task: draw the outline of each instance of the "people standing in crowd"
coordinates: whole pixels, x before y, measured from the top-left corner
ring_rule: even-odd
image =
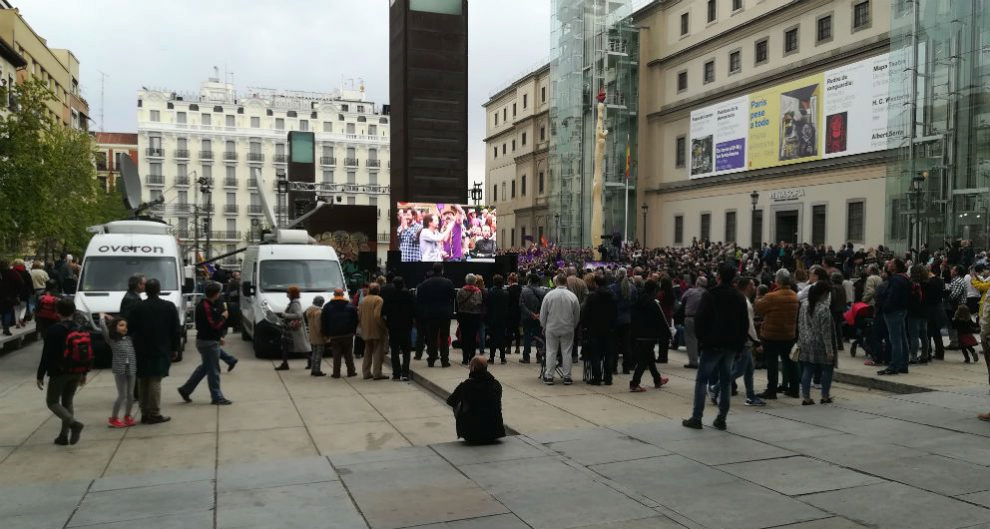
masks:
[[[392,375],[393,380],[408,381],[410,375],[409,368],[410,362],[412,330],[415,324],[416,304],[414,296],[405,286],[404,279],[400,276],[395,276],[387,293],[383,291],[382,297],[383,301],[382,313],[386,323],[389,340]]]
[[[890,363],[886,369],[878,371],[878,375],[894,375],[908,372],[908,343],[906,325],[908,303],[911,290],[911,283],[907,276],[905,262],[898,258],[888,261],[887,268],[889,279],[877,295],[877,305],[882,313],[890,344],[891,354]]]
[[[746,343],[741,354],[733,364],[732,375],[732,385],[741,376],[743,378],[746,395],[745,404],[749,406],[764,406],[765,402],[755,394],[753,377],[755,368],[753,351],[761,347],[760,341],[755,328],[755,312],[751,300],[756,294],[756,287],[752,279],[748,277],[738,277],[736,283],[736,287],[743,295],[746,301],[749,324]]]
[[[567,287],[577,298],[579,303],[583,305],[588,293],[588,289],[586,284],[583,279],[579,276],[575,267],[568,267],[566,271],[567,277]],[[581,344],[580,326],[576,326],[574,333],[574,337],[572,343],[571,358],[573,363],[577,362],[578,358],[579,345]]]
[[[139,405],[142,415],[141,424],[155,424],[169,421],[170,417],[161,414],[161,383],[163,378],[168,376],[172,360],[178,355],[180,344],[180,322],[177,309],[172,302],[160,298],[161,286],[159,280],[153,278],[146,281],[145,290],[146,298],[130,310],[129,331],[133,335],[137,365],[137,381]]]
[[[61,320],[48,328],[45,334],[42,354],[37,372],[36,383],[39,390],[44,390],[44,377],[48,376],[48,386],[46,394],[46,404],[53,414],[61,420],[60,434],[55,438],[54,443],[58,445],[77,444],[84,426],[74,415],[74,396],[79,387],[84,386],[90,366],[84,362],[66,362],[66,349],[71,346],[68,340],[69,336],[80,328],[73,322],[75,307],[72,299],[60,299],[56,308]]]
[[[617,312],[616,326],[614,330],[614,339],[613,349],[616,353],[616,359],[622,355],[622,374],[629,374],[631,370],[635,368],[636,359],[630,348],[630,328],[632,307],[637,296],[635,287],[627,276],[625,268],[618,268],[616,272],[616,282],[610,285],[610,289],[616,301]],[[610,368],[615,372],[615,365]]]
[[[235,333],[239,332],[241,327],[240,303],[241,287],[241,275],[240,271],[234,271],[230,273],[230,278],[224,286],[224,297],[230,317],[228,319],[228,327]]]
[[[22,285],[23,281],[18,273],[10,268],[8,261],[0,260],[0,323],[2,323],[3,334],[7,336],[12,336],[10,329],[12,327],[20,328],[21,327],[16,317],[16,312],[23,289]]]
[[[533,339],[540,331],[540,323],[539,318],[542,302],[547,290],[540,286],[540,277],[532,272],[528,277],[527,286],[521,291],[519,304],[523,331],[523,357],[519,363],[530,364],[530,356]]]
[[[145,291],[146,281],[145,276],[141,274],[134,274],[128,278],[128,288],[124,295],[120,305],[119,313],[121,317],[125,319],[129,318],[131,309],[142,301],[141,294]]]
[[[330,301],[323,307],[321,317],[321,329],[332,356],[332,371],[331,378],[341,378],[341,360],[345,363],[348,377],[356,376],[356,370],[353,355],[353,344],[358,324],[357,310],[346,297],[343,289],[336,288]]]
[[[774,287],[769,293],[758,300],[754,308],[756,313],[762,320],[759,336],[764,353],[763,357],[767,372],[767,390],[758,396],[762,399],[777,400],[777,394],[782,393],[793,398],[798,398],[798,373],[789,355],[795,343],[799,305],[797,295],[791,287],[791,274],[783,268],[776,272]]]
[[[799,313],[799,361],[802,369],[801,384],[802,405],[816,404],[810,396],[811,381],[816,371],[821,371],[821,404],[831,403],[830,390],[834,365],[836,360],[836,349],[834,335],[834,326],[829,309],[831,290],[825,282],[817,282],[810,287],[807,298],[802,302]]]
[[[844,282],[844,278],[841,272],[833,272],[830,276],[831,281],[830,290],[830,306],[829,308],[834,326],[833,332],[835,337],[836,347],[838,351],[843,351],[844,347],[844,342],[843,315],[847,309],[848,304],[848,300]]]
[[[966,292],[965,269],[958,265],[950,267],[950,281],[948,287],[946,314],[949,320],[954,318],[958,306],[965,303],[966,299]],[[949,336],[950,342],[946,348],[949,349],[959,349],[958,338],[954,327],[950,325]]]
[[[450,366],[449,357],[449,346],[450,322],[453,315],[455,290],[453,283],[443,275],[443,263],[434,263],[431,277],[422,282],[416,289],[416,302],[422,312],[426,334],[425,340],[427,349],[427,365],[433,368],[439,355],[441,367],[446,368]]]
[[[487,337],[486,312],[488,292],[489,290],[486,286],[483,275],[476,275],[476,281],[475,286],[480,290],[482,297],[479,318],[476,347],[476,354],[484,355],[487,348]]]
[[[505,365],[508,347],[507,314],[510,306],[509,301],[509,294],[505,289],[503,276],[496,274],[493,278],[493,285],[488,291],[485,303],[485,321],[489,336],[489,362],[494,364],[497,350],[500,355],[500,363]],[[479,354],[484,354],[483,349]]]
[[[588,383],[592,385],[612,385],[613,379],[613,368],[615,361],[612,335],[617,320],[618,310],[615,298],[604,279],[590,275],[584,279],[588,287],[589,293],[581,310],[580,322],[584,341],[584,347],[588,349],[584,357],[591,362],[592,373]]]
[[[201,364],[197,366],[185,383],[176,390],[185,402],[191,402],[191,395],[203,378],[207,378],[212,405],[229,405],[233,403],[224,397],[220,385],[220,349],[223,342],[229,314],[225,308],[221,298],[222,288],[221,284],[215,281],[209,281],[204,288],[204,296],[195,307],[196,346],[201,358]]]
[[[923,285],[923,293],[926,310],[926,320],[928,341],[934,343],[934,353],[933,358],[937,360],[944,360],[945,347],[942,336],[942,329],[946,327],[946,309],[944,300],[946,291],[946,286],[941,276],[941,267],[937,264],[933,264],[928,271],[928,278]]]
[[[683,367],[697,369],[698,365],[698,339],[697,339],[695,319],[701,300],[707,289],[707,277],[703,276],[699,276],[696,281],[695,286],[687,290],[683,295],[681,299],[684,309],[685,340],[688,357],[688,364]]]
[[[508,275],[508,285],[506,289],[508,296],[508,305],[506,313],[506,333],[507,346],[511,347],[514,343],[514,354],[520,354],[520,343],[522,336],[520,329],[521,322],[520,299],[522,291],[522,287],[518,282],[518,275],[515,271]]]
[[[539,314],[539,321],[545,333],[545,363],[542,380],[544,384],[554,385],[554,375],[557,368],[557,354],[561,354],[562,372],[562,381],[564,385],[572,385],[572,364],[571,359],[572,341],[574,337],[574,331],[581,319],[581,307],[576,296],[567,287],[567,278],[561,274],[555,277],[555,288],[547,293],[543,298]]]
[[[368,288],[368,293],[361,301],[357,308],[358,320],[361,335],[365,342],[365,354],[362,364],[362,374],[364,379],[382,380],[388,378],[383,375],[382,371],[388,339],[385,323],[382,310],[384,302],[380,295],[380,288],[377,282],[372,282]]]
[[[36,298],[41,296],[41,295],[46,288],[48,282],[51,278],[47,271],[44,268],[44,263],[40,260],[34,260],[30,272],[29,272],[32,280],[32,284]]]
[[[121,428],[133,426],[137,423],[132,417],[132,413],[136,383],[136,358],[132,337],[128,335],[128,322],[120,317],[115,318],[105,313],[100,315],[99,321],[101,329],[111,350],[112,355],[111,368],[114,378],[117,394],[112,410],[112,414],[108,420],[108,426],[112,428]],[[123,406],[124,412],[123,420],[121,420],[119,413]]]
[[[909,349],[909,364],[928,364],[931,355],[930,342],[927,334],[928,320],[928,308],[924,298],[924,285],[928,278],[928,270],[924,265],[916,264],[911,267],[909,272],[910,288],[907,306],[907,316],[906,321]]]
[[[298,286],[292,285],[287,288],[286,292],[289,302],[284,312],[278,315],[283,319],[285,327],[282,345],[281,363],[274,369],[280,371],[289,369],[288,359],[290,355],[303,355],[307,357],[311,356],[311,347],[308,340],[308,335],[304,326],[303,310],[299,300],[301,292]]]
[[[662,343],[670,341],[670,331],[659,301],[655,300],[661,287],[654,281],[650,280],[645,282],[642,292],[638,297],[631,311],[631,338],[632,346],[635,356],[635,368],[629,384],[630,392],[642,392],[647,391],[640,385],[644,372],[648,369],[652,377],[655,389],[659,389],[668,382],[668,378],[662,376],[656,365],[653,355],[654,345],[658,342]]]
[[[966,304],[971,314],[978,314],[981,294],[974,284],[974,281],[978,281],[982,280],[985,273],[985,266],[982,264],[977,264],[972,266],[969,273],[964,278],[964,282],[966,290]]]
[[[24,260],[19,258],[14,260],[11,268],[20,278],[21,291],[19,297],[19,302],[16,313],[16,319],[19,326],[23,328],[32,317],[34,295],[33,280],[26,267]]]
[[[310,363],[311,376],[318,377],[322,377],[327,375],[322,371],[322,363],[326,345],[326,341],[322,329],[322,310],[325,300],[322,296],[315,296],[313,300],[313,304],[304,311],[304,319],[312,352]]]
[[[682,422],[684,427],[701,429],[706,390],[710,378],[717,372],[720,387],[719,412],[713,423],[714,428],[723,430],[727,428],[726,418],[730,408],[730,386],[732,361],[743,351],[748,335],[749,321],[745,298],[732,284],[737,269],[730,263],[721,263],[718,268],[717,285],[702,296],[696,316],[695,328],[701,352],[700,361],[696,378],[692,416]]]
[[[665,333],[661,333],[658,342],[658,353],[656,359],[656,363],[668,364],[668,352],[670,348],[677,350],[676,335],[674,318],[677,302],[677,297],[673,283],[671,279],[668,275],[664,274],[660,277],[659,288],[656,298],[664,317],[664,325],[669,328],[672,332]],[[667,335],[670,335],[665,339],[663,337]]]
[[[476,285],[478,277],[473,274],[468,274],[465,278],[465,285],[455,294],[456,306],[462,354],[462,365],[467,365],[476,354],[478,350],[478,336],[482,314],[483,304],[483,297],[482,292]]]
[[[469,367],[469,378],[458,385],[445,402],[454,409],[457,437],[462,438],[469,444],[490,443],[505,436],[501,402],[502,386],[487,369],[487,359],[483,356],[472,357]]]

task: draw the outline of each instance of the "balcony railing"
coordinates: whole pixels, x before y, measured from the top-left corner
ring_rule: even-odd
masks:
[[[240,231],[211,231],[210,235],[212,239],[227,240],[240,240]],[[205,233],[200,235],[205,239]]]
[[[184,176],[177,176],[175,180],[175,185],[180,186],[186,186],[190,185],[190,179],[188,175]]]
[[[187,149],[177,149],[173,152],[175,153],[175,158],[180,159],[188,159],[189,157],[189,150]]]
[[[148,175],[146,178],[146,182],[150,185],[164,185],[164,175]]]
[[[236,204],[226,204],[224,207],[224,213],[227,214],[231,214],[236,215],[238,212],[238,205]]]
[[[359,162],[360,161],[356,158],[345,158],[344,161],[345,165],[349,167],[354,167],[358,166]]]
[[[377,168],[381,167],[380,160],[376,159],[369,159],[365,161],[367,162],[366,163],[369,168]]]
[[[199,158],[205,160],[210,160],[214,159],[214,155],[213,151],[200,151],[199,154]]]
[[[262,213],[262,206],[260,205],[249,205],[248,208],[248,214],[251,215],[261,215]]]
[[[255,189],[258,187],[258,179],[254,178],[249,178],[248,183],[248,188]]]
[[[262,153],[248,153],[247,158],[249,162],[263,162],[264,160],[264,154]]]
[[[237,152],[231,151],[225,151],[223,154],[223,159],[226,161],[235,161],[238,159],[237,154]]]
[[[274,163],[280,164],[284,164],[287,163],[287,155],[285,154],[275,154],[273,159]]]
[[[331,156],[321,156],[320,161],[321,165],[328,166],[334,166],[336,163],[336,158]]]
[[[184,215],[193,212],[194,206],[190,203],[177,203],[172,205],[172,211],[176,214]]]
[[[224,186],[228,188],[237,188],[238,186],[238,182],[236,178],[225,178],[224,181]]]
[[[164,149],[160,148],[148,147],[150,148],[146,148],[146,155],[150,157],[154,157],[159,158],[164,156]]]

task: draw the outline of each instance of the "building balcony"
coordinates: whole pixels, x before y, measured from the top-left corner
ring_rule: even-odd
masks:
[[[150,147],[146,149],[146,156],[153,158],[160,158],[164,157],[164,149],[159,147]]]
[[[359,160],[356,158],[345,158],[344,161],[345,166],[352,167],[357,167],[359,164]]]
[[[235,190],[238,186],[238,182],[236,178],[225,178],[224,181],[224,187],[229,188],[235,188]]]
[[[223,154],[223,160],[226,161],[237,161],[238,157],[237,152],[231,151],[225,151]]]
[[[188,159],[189,157],[189,150],[187,149],[175,149],[174,154],[176,159]]]
[[[322,156],[320,159],[320,164],[324,166],[335,166],[336,164],[336,158],[331,156]]]
[[[238,212],[238,205],[236,204],[226,204],[224,207],[224,213],[227,215],[236,215]]]
[[[211,231],[210,234],[211,239],[216,240],[228,240],[233,241],[240,240],[240,231]],[[200,235],[205,239],[205,233]]]
[[[262,215],[263,211],[263,209],[261,205],[249,205],[248,208],[248,214],[251,215]]]
[[[287,155],[285,154],[275,154],[273,158],[274,163],[279,164],[283,164],[287,163]]]
[[[189,186],[190,184],[190,179],[188,175],[183,175],[185,176],[177,176],[175,180],[175,185],[178,186]]]
[[[262,153],[248,153],[247,156],[247,160],[250,162],[263,162],[264,160],[264,154]]]
[[[214,159],[214,155],[213,151],[200,151],[199,154],[199,158],[202,160],[212,160]]]
[[[367,162],[366,163],[369,168],[378,168],[382,165],[381,164],[380,160],[374,159],[369,159],[365,161]]]
[[[150,185],[163,186],[164,184],[164,175],[148,175],[146,178],[146,183]]]
[[[189,203],[178,203],[171,206],[173,213],[177,215],[187,215],[193,212],[193,205]]]
[[[198,206],[198,211],[200,215],[213,214],[215,210],[215,207],[213,203],[207,204],[202,204]]]

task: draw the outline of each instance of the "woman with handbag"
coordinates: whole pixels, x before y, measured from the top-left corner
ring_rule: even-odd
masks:
[[[278,315],[284,320],[286,327],[282,350],[282,363],[275,370],[289,370],[288,359],[289,354],[311,354],[311,347],[304,324],[304,314],[299,300],[300,296],[300,288],[293,285],[287,288],[287,295],[290,301],[284,313]]]

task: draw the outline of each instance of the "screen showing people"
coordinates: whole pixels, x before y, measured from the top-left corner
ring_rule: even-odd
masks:
[[[497,250],[496,237],[496,209],[487,207],[437,203],[419,203],[399,202],[397,206],[398,225],[397,236],[403,262],[470,261],[493,261]]]

